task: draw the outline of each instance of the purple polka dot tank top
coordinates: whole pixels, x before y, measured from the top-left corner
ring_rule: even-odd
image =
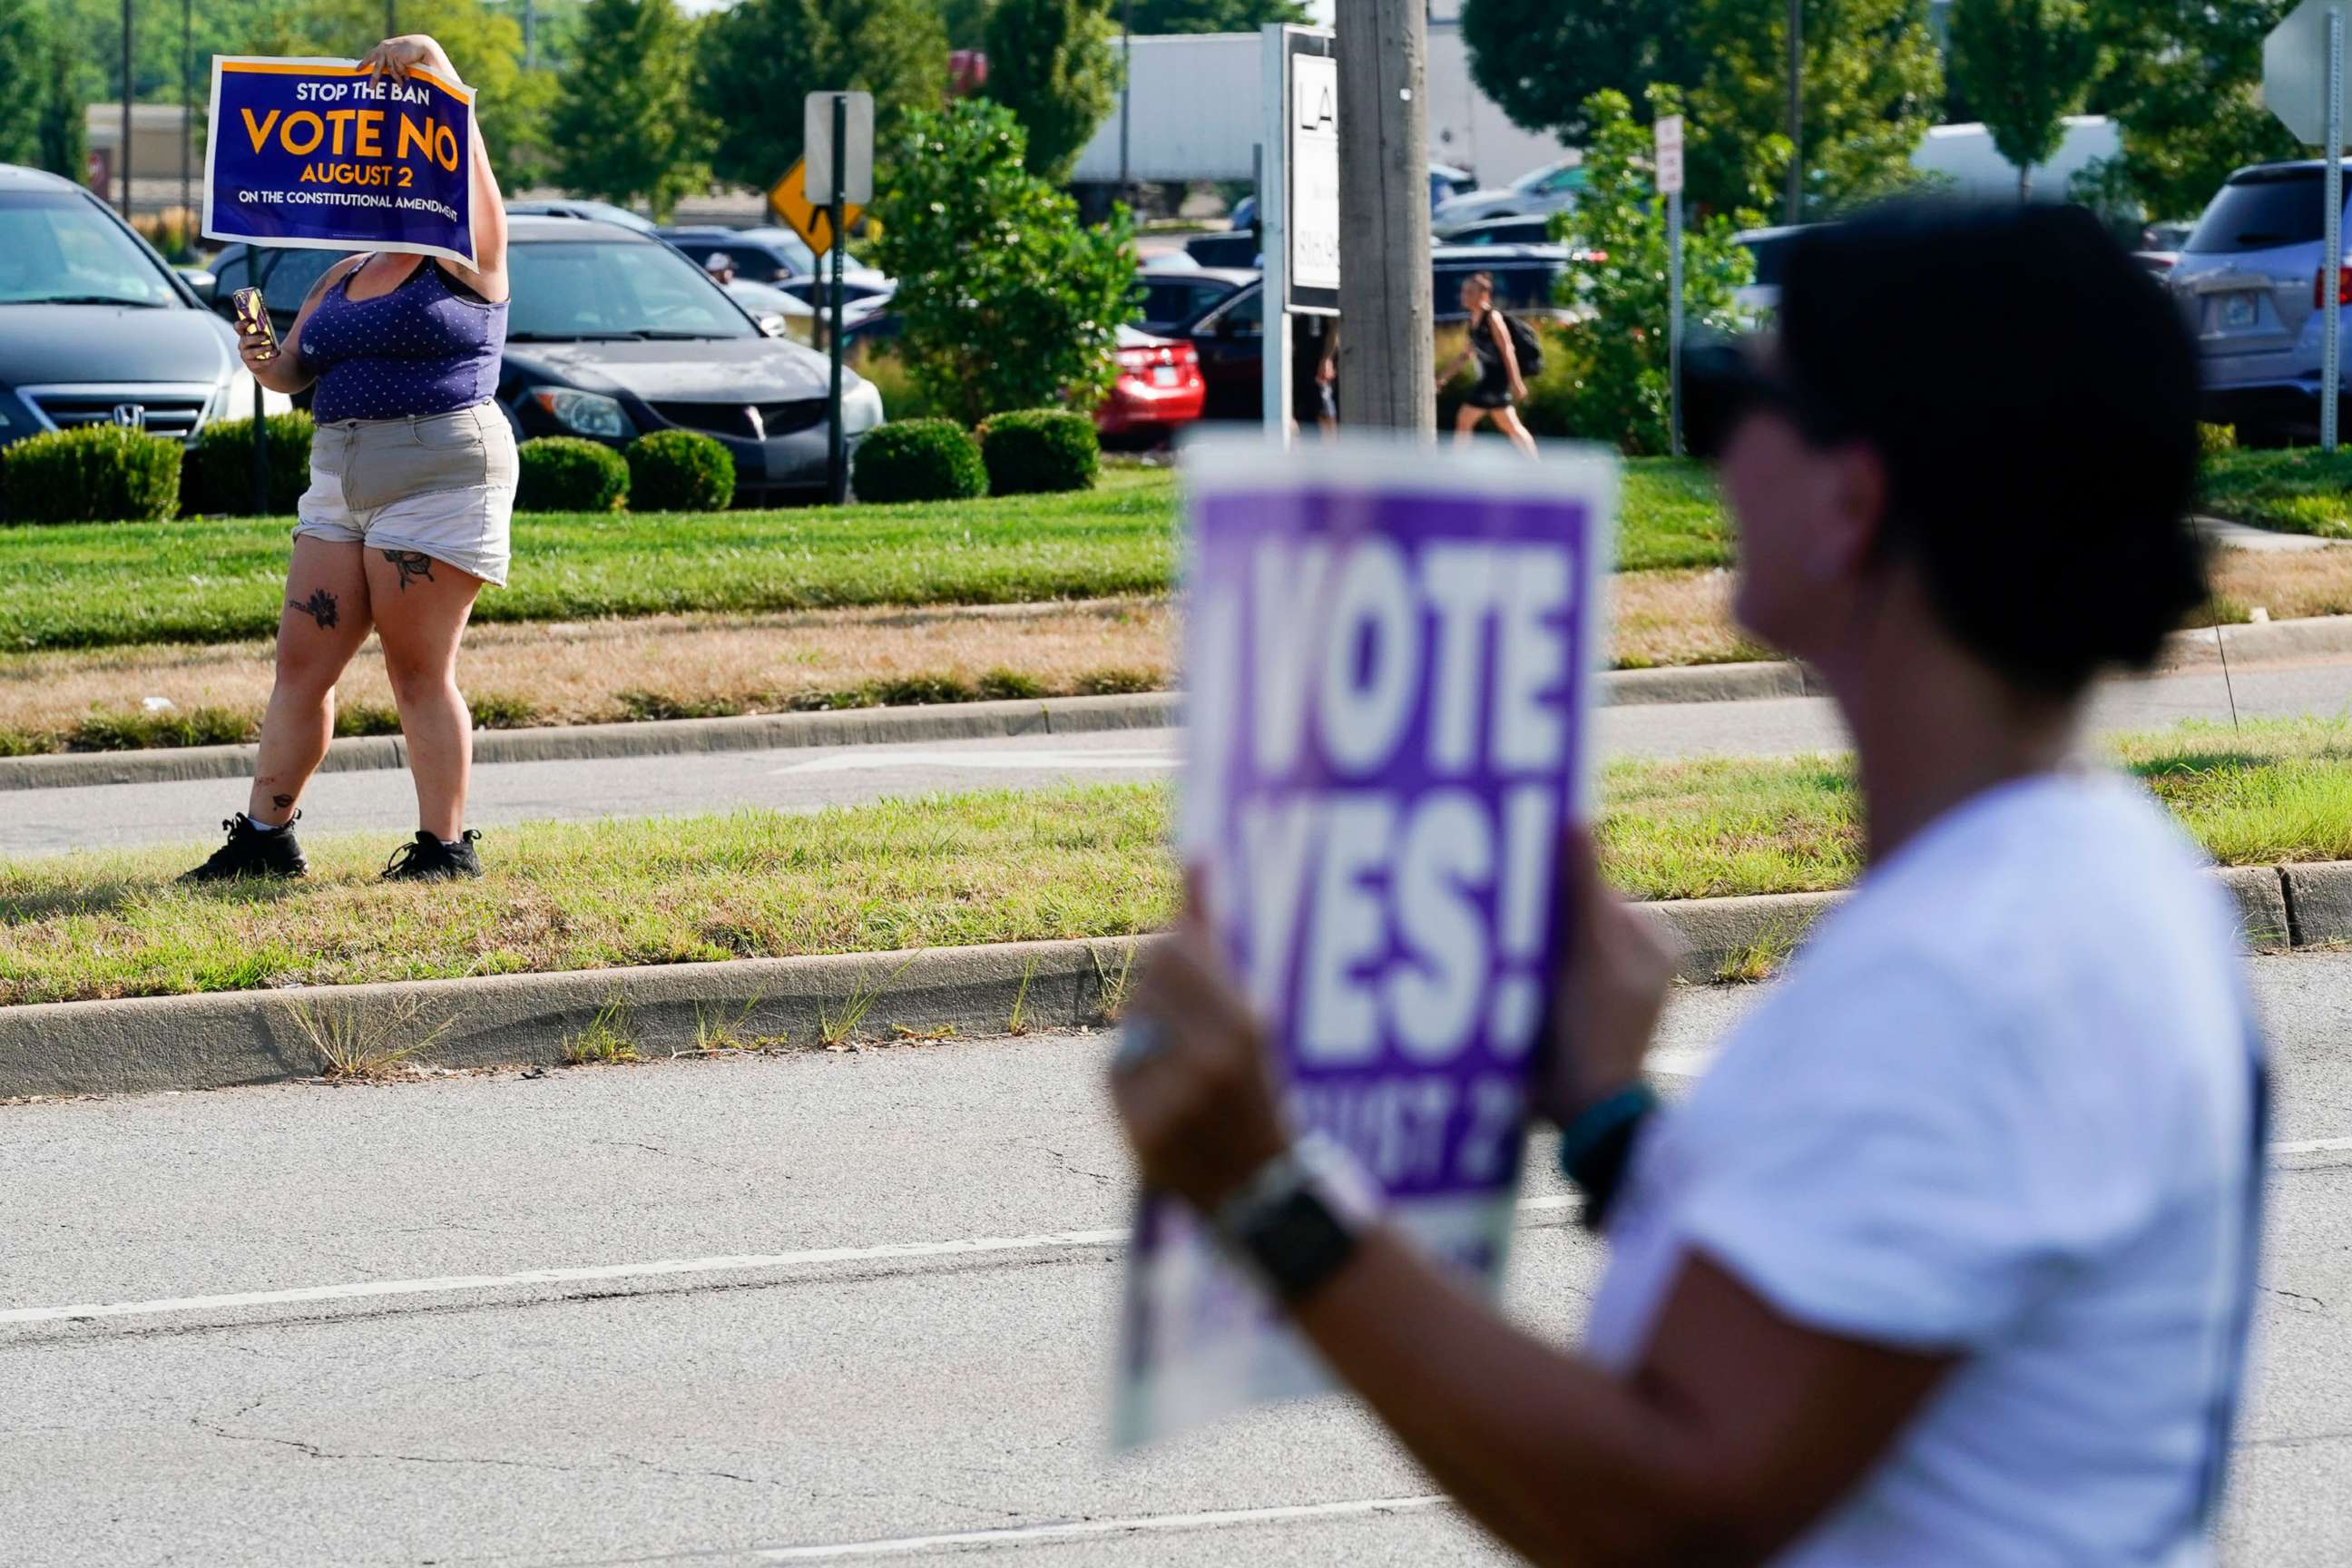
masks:
[[[312,415],[320,424],[435,416],[476,405],[494,397],[507,331],[508,304],[485,302],[468,289],[454,287],[437,262],[427,258],[394,292],[378,298],[355,301],[347,295],[348,276],[330,288],[299,331],[301,359],[317,375]]]

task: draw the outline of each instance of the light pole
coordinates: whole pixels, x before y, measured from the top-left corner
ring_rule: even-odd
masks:
[[[1785,223],[1793,226],[1801,220],[1803,184],[1803,123],[1801,101],[1802,68],[1802,0],[1788,0],[1788,136],[1790,151],[1787,186]]]
[[[122,0],[121,32],[121,71],[119,160],[121,178],[121,213],[127,222],[131,212],[132,49],[132,0]]]
[[[184,224],[193,225],[192,149],[194,79],[194,69],[193,45],[193,0],[183,0],[183,50],[181,80],[183,114],[180,140],[181,162],[181,207]],[[193,254],[194,234],[184,230],[184,248]]]
[[[1122,22],[1122,82],[1120,99],[1119,160],[1119,183],[1122,198],[1133,205],[1133,195],[1129,176],[1129,132],[1132,81],[1131,49],[1133,0],[1124,0]]]

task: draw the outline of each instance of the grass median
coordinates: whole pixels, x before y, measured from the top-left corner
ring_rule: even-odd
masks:
[[[2257,527],[2339,540],[2352,540],[2352,454],[2326,455],[2314,447],[2285,450],[2242,450],[2218,454],[2205,461],[2203,476],[2203,505],[2214,514]]]
[[[1167,469],[1115,464],[1090,492],[925,504],[687,514],[523,515],[516,520],[511,585],[485,593],[474,613],[478,623],[551,622],[683,614],[761,614],[838,606],[1003,604],[1168,592],[1174,581],[1178,501],[1175,477]],[[204,519],[163,523],[0,528],[0,651],[238,641],[273,636],[282,606],[290,521],[285,519]],[[1625,570],[1716,563],[1728,559],[1729,531],[1705,476],[1689,465],[1642,461],[1629,465],[1619,552]]]
[[[438,889],[375,882],[383,838],[323,840],[311,847],[315,875],[300,884],[185,890],[167,879],[196,858],[193,848],[92,854],[0,864],[0,1003],[9,1004],[926,947],[1144,932],[1166,921],[1175,883],[1163,845],[1170,794],[1159,784],[941,797],[798,816],[755,812],[682,820],[528,826],[491,835],[486,880]],[[1846,887],[1859,871],[1858,800],[1843,758],[1796,757],[1613,764],[1604,773],[1601,841],[1612,880],[1638,899],[1682,899]],[[2114,752],[2222,864],[2352,859],[2352,723],[2306,721],[2185,727],[2117,742]]]

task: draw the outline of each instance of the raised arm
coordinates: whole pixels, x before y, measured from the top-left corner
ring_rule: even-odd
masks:
[[[503,198],[480,131],[478,100],[469,117],[470,212],[477,265],[450,264],[452,272],[484,299],[495,302],[508,298],[509,288],[507,265],[508,223]],[[462,81],[453,63],[436,40],[422,33],[385,39],[362,63],[364,68],[404,83],[412,72],[421,69],[451,85]]]

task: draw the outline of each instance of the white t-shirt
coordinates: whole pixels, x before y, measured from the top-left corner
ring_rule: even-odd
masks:
[[[1963,1357],[1870,1474],[1778,1561],[1786,1565],[2122,1565],[2202,1561],[2200,1508],[2233,1408],[2251,1279],[2257,1053],[2231,909],[2157,807],[2119,780],[2036,778],[1990,791],[1940,818],[1864,881],[1741,1028],[1687,1100],[1645,1128],[1612,1218],[1612,1260],[1588,1328],[1588,1351],[1612,1369],[1632,1368],[1686,1251],[1703,1253],[1792,1321],[1846,1338]]]

